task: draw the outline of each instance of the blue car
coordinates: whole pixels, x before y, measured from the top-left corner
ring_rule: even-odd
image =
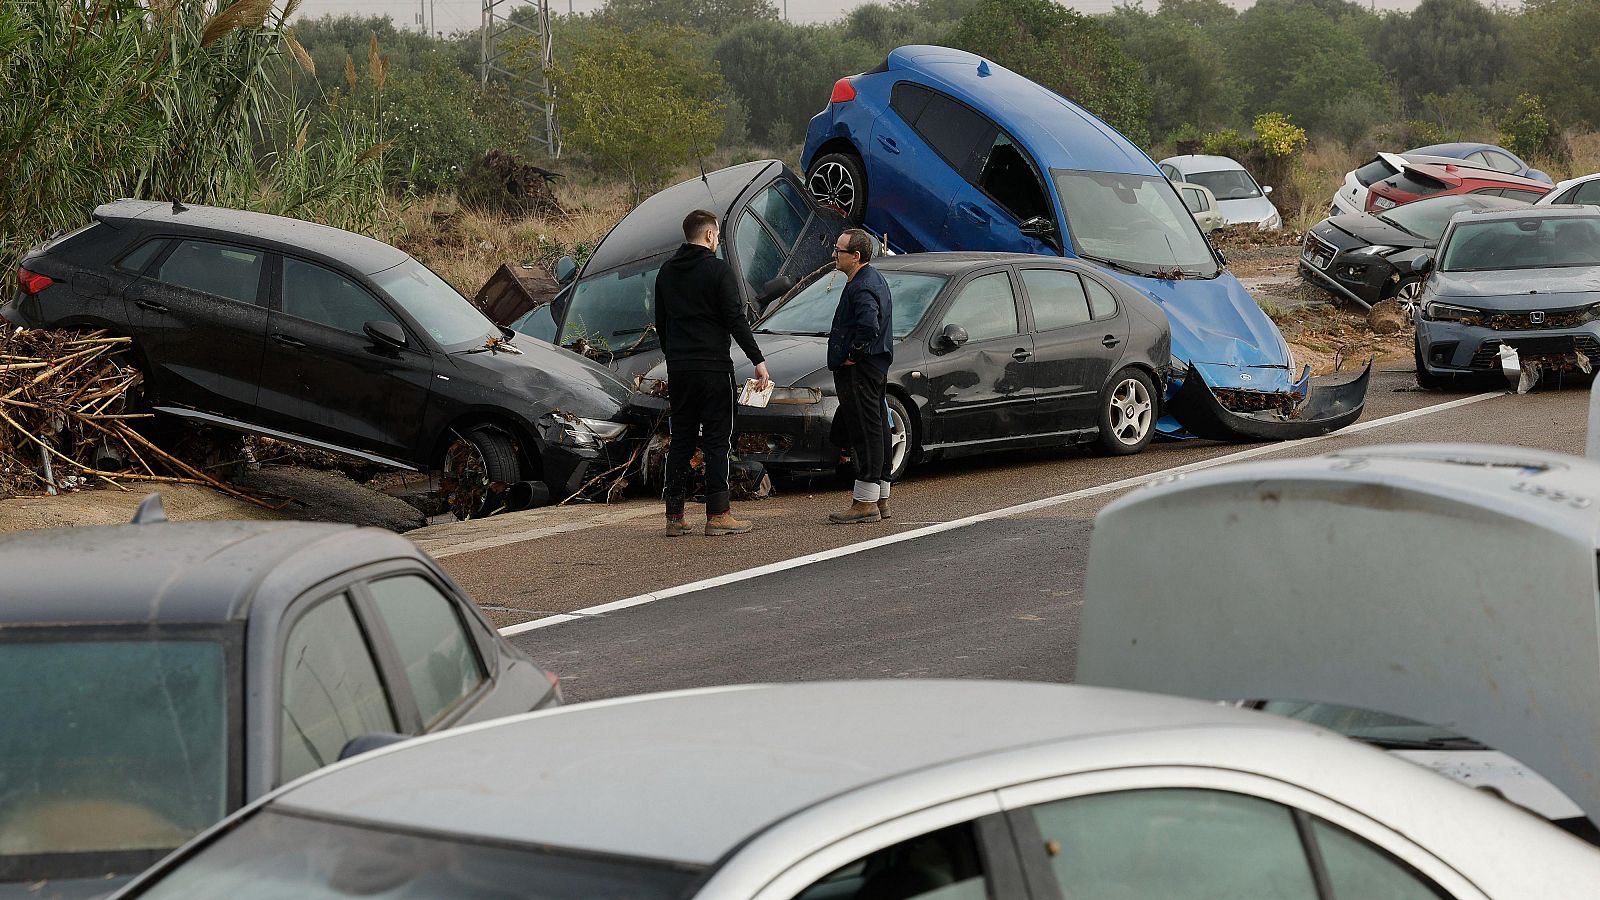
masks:
[[[1472,142],[1452,142],[1420,147],[1407,151],[1406,155],[1423,155],[1462,160],[1468,164],[1553,184],[1553,179],[1544,172],[1533,168],[1509,150],[1492,144]]]
[[[1173,357],[1161,431],[1167,435],[1249,440],[1286,439],[1326,433],[1355,421],[1362,409],[1371,369],[1342,387],[1309,391],[1309,367],[1296,371],[1289,348],[1274,323],[1224,265],[1156,164],[1132,142],[1085,110],[1014,72],[967,52],[934,46],[899,47],[874,71],[838,80],[826,109],[811,120],[801,161],[813,197],[877,233],[896,251],[1007,251],[1074,257],[1091,261],[1160,304],[1170,321]]]

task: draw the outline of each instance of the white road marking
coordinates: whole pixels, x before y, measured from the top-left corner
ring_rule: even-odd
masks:
[[[508,636],[718,587],[994,520],[1014,516],[1087,498],[1133,488],[1154,480],[1215,467],[1338,438],[1503,396],[1505,392],[1489,392],[1356,424],[1330,434],[1265,445],[1016,505],[776,562],[630,597],[568,613],[556,614],[498,629],[502,635]]]

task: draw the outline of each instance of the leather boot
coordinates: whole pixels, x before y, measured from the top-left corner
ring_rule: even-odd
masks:
[[[729,511],[708,516],[703,532],[708,536],[742,534],[750,531],[753,526],[751,522],[738,520]]]
[[[892,518],[890,509],[889,498],[884,498],[877,501],[877,506],[879,511],[880,519],[885,520]]]
[[[676,516],[668,514],[665,532],[666,537],[674,537],[687,535],[691,533],[692,529],[681,514]]]
[[[851,505],[845,512],[830,514],[828,518],[831,523],[838,524],[871,523],[880,521],[881,517],[878,503],[869,501],[853,501]]]

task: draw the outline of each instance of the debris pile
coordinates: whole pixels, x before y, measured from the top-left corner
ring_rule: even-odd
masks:
[[[21,493],[56,492],[103,484],[123,488],[123,482],[158,482],[202,484],[268,508],[271,504],[242,492],[160,448],[132,426],[149,415],[131,412],[130,399],[142,376],[125,358],[129,339],[105,334],[16,329],[0,331],[0,498]]]

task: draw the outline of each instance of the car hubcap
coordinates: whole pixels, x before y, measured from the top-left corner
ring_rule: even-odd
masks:
[[[483,507],[489,484],[486,463],[475,445],[464,439],[457,438],[448,448],[443,467],[443,476],[440,487],[453,514],[460,520],[466,520]]]
[[[847,216],[852,210],[856,195],[856,189],[850,172],[842,163],[830,162],[818,167],[812,174],[809,181],[810,190],[817,202],[834,208]]]
[[[1109,409],[1112,435],[1122,444],[1132,446],[1141,442],[1150,429],[1153,415],[1153,405],[1148,391],[1141,381],[1130,378],[1118,384],[1111,395]]]
[[[1400,306],[1408,315],[1416,312],[1422,290],[1421,281],[1410,281],[1400,285],[1396,295],[1396,299]]]
[[[906,422],[899,412],[891,406],[889,410],[890,418],[890,472],[898,472],[903,464],[909,451],[909,430]]]

